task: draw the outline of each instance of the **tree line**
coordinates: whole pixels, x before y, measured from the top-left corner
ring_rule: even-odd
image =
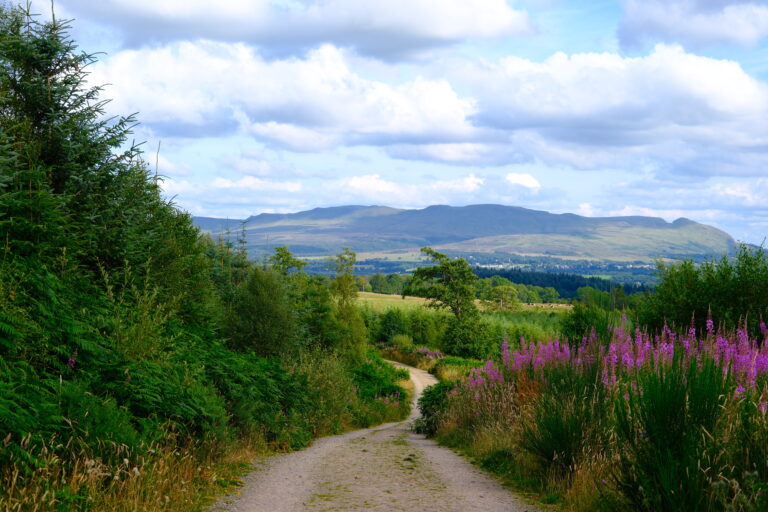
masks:
[[[86,85],[87,70],[96,58],[80,51],[68,34],[69,23],[58,20],[43,22],[25,7],[0,6],[0,432],[0,509],[124,510],[128,507],[183,510],[200,489],[220,487],[203,469],[188,478],[176,477],[191,465],[200,468],[214,466],[245,445],[265,449],[299,449],[316,436],[403,417],[409,407],[398,381],[404,377],[369,349],[365,322],[355,306],[354,255],[347,250],[337,256],[333,277],[309,276],[286,248],[279,248],[266,266],[249,261],[244,246],[202,236],[187,214],[161,195],[161,181],[147,165],[138,146],[129,143],[134,117],[105,118],[101,88]]]

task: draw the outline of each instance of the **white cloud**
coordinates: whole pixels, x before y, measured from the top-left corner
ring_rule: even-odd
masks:
[[[453,180],[438,180],[421,184],[407,183],[401,183],[385,179],[376,174],[349,177],[327,183],[323,188],[334,195],[336,203],[340,204],[353,198],[371,204],[382,204],[402,206],[421,207],[429,205],[442,203],[455,204],[459,203],[466,204],[483,191],[482,187],[486,180],[472,174]]]
[[[232,132],[237,128],[293,150],[318,151],[340,144],[387,144],[401,142],[439,142],[467,138],[474,130],[467,118],[475,112],[473,100],[459,97],[447,81],[418,78],[395,85],[363,78],[351,70],[342,51],[328,45],[311,52],[306,58],[266,61],[252,49],[242,44],[186,42],[160,48],[123,51],[95,66],[90,81],[95,84],[110,83],[107,93],[115,99],[109,108],[116,113],[139,111],[141,120],[172,134],[193,135],[198,132]]]
[[[765,205],[765,198],[768,194],[768,178],[761,177],[749,178],[712,178],[700,181],[680,181],[644,177],[644,178],[605,187],[603,200],[594,208],[599,215],[641,215],[661,217],[669,221],[682,217],[712,225],[724,230],[739,240],[760,243],[768,234],[763,223],[768,222],[768,209]]]
[[[129,45],[138,46],[151,42],[201,38],[232,42],[249,42],[274,51],[295,52],[327,43],[354,48],[363,53],[388,58],[406,55],[436,46],[451,44],[473,38],[493,38],[527,34],[531,29],[527,13],[510,7],[505,0],[398,0],[376,1],[344,0],[299,0],[287,2],[277,2],[266,0],[220,0],[214,4],[207,0],[102,0],[95,2],[88,0],[65,0],[65,8],[74,15],[116,27]]]
[[[611,53],[567,55],[560,53],[540,62],[510,56],[494,62],[459,60],[431,70],[440,75],[435,78],[420,76],[396,83],[366,78],[352,68],[356,61],[334,46],[322,46],[300,59],[266,60],[245,44],[186,42],[158,48],[122,51],[94,67],[91,83],[112,83],[106,94],[116,99],[109,107],[115,114],[141,110],[140,119],[159,134],[191,136],[231,134],[239,130],[277,147],[302,152],[319,152],[350,145],[384,146],[390,156],[401,159],[422,160],[459,165],[502,165],[533,162],[587,169],[612,168],[655,168],[662,172],[705,175],[755,175],[768,165],[768,86],[747,74],[737,62],[692,55],[678,46],[658,45],[650,54],[640,57],[624,57]]]
[[[220,177],[213,180],[211,187],[218,189],[227,189],[257,191],[275,191],[290,192],[294,193],[302,190],[302,183],[297,181],[281,182],[266,180],[252,176],[247,176],[237,180],[232,180]]]
[[[589,203],[579,203],[577,213],[580,215],[587,217],[592,217],[596,216],[595,208]]]
[[[492,63],[466,63],[454,71],[455,82],[473,93],[478,108],[473,120],[487,130],[506,133],[510,144],[521,154],[551,165],[566,165],[579,168],[654,167],[668,171],[696,174],[758,174],[768,165],[768,87],[745,72],[736,62],[693,55],[676,46],[659,45],[648,56],[631,58],[609,53],[567,55],[559,53],[540,63],[516,57],[508,57]]]
[[[646,40],[688,43],[697,46],[719,43],[732,43],[747,46],[753,46],[768,35],[768,7],[763,2],[735,0],[625,0],[624,5],[625,12],[619,28],[619,37],[622,44],[627,47],[637,46]]]
[[[541,185],[537,179],[531,175],[526,173],[508,173],[505,177],[505,179],[509,184],[521,186],[530,189],[537,190],[541,188]]]
[[[164,180],[162,184],[163,191],[169,196],[182,195],[188,198],[199,197],[218,191],[278,192],[297,193],[303,191],[303,184],[299,181],[279,181],[267,180],[252,176],[246,176],[237,180],[220,177],[216,177],[208,183],[197,183],[186,180]]]
[[[276,168],[268,161],[262,159],[239,157],[228,162],[231,167],[240,173],[252,176],[265,177],[274,173]]]
[[[716,184],[711,187],[711,192],[713,196],[722,198],[722,200],[739,208],[748,207],[755,207],[764,209],[768,211],[768,203],[765,201],[768,196],[768,179],[758,179],[748,182],[729,183],[725,184],[721,183]]]
[[[507,144],[503,145],[487,143],[463,142],[461,143],[424,144],[404,144],[394,145],[387,148],[387,153],[394,158],[410,160],[422,160],[438,162],[459,166],[468,164],[483,165],[505,165],[524,162],[531,158],[527,155],[523,154]],[[482,136],[479,131],[473,138]]]

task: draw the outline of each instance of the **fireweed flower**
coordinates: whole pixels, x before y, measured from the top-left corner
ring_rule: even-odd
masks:
[[[67,364],[68,369],[72,371],[75,367],[77,362],[78,350],[76,349],[71,357],[68,359]]]
[[[724,378],[738,385],[733,395],[738,396],[762,386],[768,377],[768,344],[749,339],[747,330],[741,329],[732,335],[714,332],[714,323],[709,319],[706,338],[697,339],[696,329],[689,329],[683,336],[677,336],[667,325],[661,336],[652,337],[638,329],[631,333],[622,328],[614,328],[612,340],[606,346],[598,342],[593,330],[591,335],[582,339],[580,344],[574,350],[567,344],[561,344],[559,340],[528,342],[521,337],[519,349],[513,350],[506,339],[502,342],[500,362],[488,361],[483,367],[472,370],[468,383],[471,388],[481,387],[489,389],[506,381],[514,382],[516,373],[524,371],[546,372],[548,368],[567,365],[579,372],[585,371],[597,365],[603,386],[612,388],[626,377],[645,370],[664,371],[682,356],[684,363],[700,367],[706,358],[711,358],[721,369]]]

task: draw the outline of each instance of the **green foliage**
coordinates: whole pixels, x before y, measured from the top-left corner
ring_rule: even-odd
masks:
[[[742,244],[735,259],[724,256],[718,261],[709,261],[699,266],[690,261],[666,266],[659,263],[658,270],[659,281],[653,293],[648,295],[639,307],[640,324],[658,330],[666,323],[672,327],[683,328],[693,325],[701,332],[706,328],[706,321],[710,318],[727,329],[737,328],[745,322],[753,335],[760,335],[759,319],[768,317],[768,257],[764,248],[752,249]]]
[[[310,418],[313,434],[317,436],[337,434],[355,425],[357,411],[365,405],[358,396],[352,373],[344,361],[338,355],[331,351],[312,349],[301,353],[294,371],[306,377],[308,386],[307,400],[312,404],[312,413]]]
[[[306,262],[295,258],[290,251],[287,246],[279,246],[275,248],[275,253],[268,260],[274,270],[283,275],[288,275],[293,270],[300,272],[306,265]]]
[[[518,292],[517,288],[511,285],[500,285],[491,287],[479,295],[485,309],[489,311],[513,311],[520,308],[520,302],[518,298]]]
[[[354,267],[356,260],[356,254],[348,248],[344,248],[343,252],[339,254],[334,258],[333,262],[337,275],[331,283],[331,292],[340,309],[346,309],[352,306],[354,300],[357,296],[358,292],[358,288],[354,278]]]
[[[359,395],[365,399],[372,399],[396,394],[402,394],[403,390],[395,384],[399,380],[408,380],[408,373],[404,370],[397,369],[379,358],[371,358],[354,370],[354,381],[359,390]]]
[[[236,291],[232,307],[225,324],[225,332],[232,346],[240,350],[249,350],[261,356],[275,356],[286,355],[297,350],[298,341],[293,311],[287,292],[277,273],[255,267],[250,270],[246,279]]]
[[[470,359],[454,356],[447,356],[438,360],[429,372],[435,375],[443,381],[456,380],[467,376],[472,369],[483,366],[483,361],[476,359]],[[445,377],[450,376],[450,378]]]
[[[463,259],[452,260],[445,255],[425,246],[421,251],[437,264],[427,267],[421,267],[415,270],[407,288],[403,293],[414,293],[429,299],[428,306],[435,309],[448,309],[453,315],[444,332],[441,347],[446,352],[464,357],[482,357],[487,353],[489,333],[488,325],[481,322],[479,312],[475,304],[475,287],[476,277],[468,263]]]
[[[330,285],[331,297],[335,300],[336,312],[340,327],[338,343],[336,348],[352,362],[358,364],[365,360],[367,340],[368,335],[364,320],[354,302],[358,294],[358,290],[354,275],[354,267],[356,260],[356,254],[346,247],[343,252],[337,255],[334,260],[337,274]]]
[[[548,384],[546,390],[539,395],[532,405],[529,418],[521,425],[520,447],[535,457],[545,475],[563,476],[581,461],[584,450],[589,444],[602,441],[599,437],[600,428],[604,425],[607,411],[603,405],[606,398],[606,390],[598,384],[596,372],[578,371],[570,366],[550,368],[547,373]]]
[[[446,319],[444,313],[433,311],[428,311],[422,308],[408,310],[408,323],[409,329],[408,333],[412,338],[415,345],[437,348],[443,336],[443,331],[446,324]]]
[[[595,306],[607,311],[624,310],[629,308],[633,308],[636,304],[638,296],[626,296],[623,286],[614,287],[607,291],[602,291],[588,286],[578,288],[577,293],[577,300],[581,303],[587,306]]]
[[[425,389],[418,401],[418,406],[421,416],[415,423],[414,428],[417,433],[433,436],[437,431],[441,415],[447,408],[448,404],[448,394],[455,388],[455,383],[448,381],[442,381]]]
[[[413,341],[411,337],[405,334],[396,334],[390,339],[390,343],[397,349],[404,351],[412,350],[413,346]]]
[[[613,326],[618,325],[621,319],[619,314],[605,310],[593,304],[584,304],[578,301],[574,306],[563,318],[561,322],[560,331],[563,337],[567,339],[572,345],[577,345],[581,342],[583,338],[587,338],[594,334],[598,340],[606,342],[611,339]]]
[[[523,431],[521,437],[521,447],[538,458],[543,467],[545,473],[554,472],[561,475],[576,462],[582,448],[584,429],[589,419],[586,413],[584,405],[571,395],[557,396],[549,394],[543,394],[538,400],[534,408],[532,422],[523,424]]]
[[[334,282],[300,273],[301,263],[280,247],[269,271],[249,263],[244,246],[202,237],[187,215],[162,198],[158,178],[152,175],[135,145],[123,150],[133,119],[104,120],[99,88],[86,88],[87,68],[95,58],[78,52],[63,22],[42,23],[23,8],[0,7],[0,304],[0,486],[12,481],[18,495],[34,484],[60,499],[60,510],[83,509],[93,498],[47,482],[49,471],[62,469],[72,482],[87,461],[96,462],[105,475],[123,475],[126,455],[145,461],[156,460],[158,444],[179,457],[209,459],[231,444],[262,439],[274,447],[295,449],[305,446],[314,436],[364,424],[404,417],[409,407],[403,390],[396,383],[403,375],[365,352],[366,328],[355,306],[354,254],[346,250],[337,260],[339,274]],[[91,492],[100,493],[107,487],[97,484]]]
[[[400,308],[390,308],[378,317],[378,332],[377,341],[390,341],[394,336],[406,334],[409,332],[408,318],[406,313]]]
[[[708,506],[708,476],[705,471],[709,457],[713,456],[717,441],[710,436],[720,414],[727,382],[721,370],[711,358],[705,358],[699,367],[696,362],[685,364],[680,357],[666,372],[645,371],[637,373],[636,390],[627,390],[626,395],[615,400],[616,432],[620,441],[620,463],[615,474],[616,484],[636,510],[706,510]]]
[[[378,273],[368,277],[367,280],[370,286],[370,291],[376,293],[401,295],[402,294],[407,282],[410,277],[403,274],[390,274],[386,275]]]
[[[476,277],[468,263],[463,258],[453,259],[426,246],[420,250],[436,264],[428,267],[420,267],[415,270],[406,290],[403,295],[410,294],[429,298],[429,306],[435,309],[449,309],[459,323],[470,322],[478,317],[478,311],[474,302]]]

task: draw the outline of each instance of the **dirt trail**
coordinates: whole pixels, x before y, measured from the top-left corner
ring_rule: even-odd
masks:
[[[211,509],[217,512],[291,512],[300,511],[319,512],[386,511],[463,512],[520,512],[537,510],[535,506],[527,504],[502,487],[498,482],[481,472],[460,456],[410,431],[410,421],[419,415],[415,407],[406,422],[393,423],[318,440],[307,450],[267,458],[257,463],[257,469],[247,477],[239,495],[229,495]],[[392,363],[409,370],[417,398],[424,388],[436,382],[433,376],[424,371],[396,363]]]

